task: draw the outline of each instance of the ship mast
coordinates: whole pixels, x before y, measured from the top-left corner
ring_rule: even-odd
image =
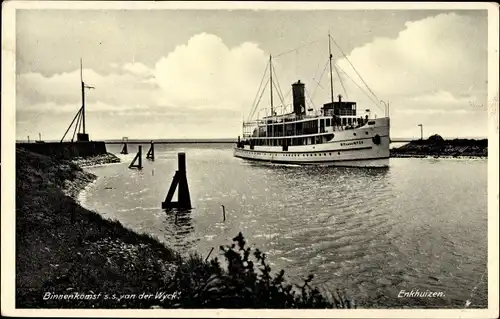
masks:
[[[269,58],[270,70],[270,100],[271,112],[271,116],[275,115],[274,114],[273,107],[273,88],[272,71],[272,58],[270,54]]]
[[[331,98],[332,108],[333,106],[334,100],[333,85],[332,62],[331,43],[330,37],[330,33],[328,33],[329,55],[329,59],[330,77],[330,86]]]
[[[272,117],[271,124],[271,136],[274,137],[274,117],[273,98],[273,92],[272,67],[272,57],[270,54],[269,58],[270,72],[270,99],[271,117]],[[274,145],[274,141],[273,139],[272,145]]]

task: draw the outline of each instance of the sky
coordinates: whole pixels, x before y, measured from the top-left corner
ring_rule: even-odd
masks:
[[[274,104],[280,113],[285,110],[279,104],[291,104],[290,84],[299,80],[305,82],[309,106],[317,109],[330,100],[328,67],[328,32],[332,38],[332,55],[337,71],[333,71],[334,95],[342,94],[344,100],[357,101],[359,110],[369,109],[379,117],[385,114],[380,99],[390,104],[391,138],[416,137],[420,135],[419,123],[424,125],[424,136],[439,134],[445,137],[484,137],[488,135],[487,89],[488,35],[488,15],[486,10],[239,10],[16,10],[16,139],[38,138],[38,132],[47,140],[60,140],[81,105],[80,78],[80,57],[83,61],[83,81],[96,89],[86,91],[86,127],[91,139],[149,138],[235,138],[241,134],[241,123],[250,113],[262,79],[266,81],[269,75],[264,73],[271,54],[276,80]],[[268,87],[262,94],[256,114],[264,116],[270,102]],[[375,95],[366,94],[363,80]]]

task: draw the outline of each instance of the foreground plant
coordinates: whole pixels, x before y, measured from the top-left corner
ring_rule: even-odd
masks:
[[[326,292],[322,294],[318,289],[310,286],[314,275],[309,275],[300,286],[285,283],[284,277],[285,273],[282,269],[278,274],[273,276],[265,254],[258,249],[252,252],[251,248],[246,247],[246,242],[241,232],[233,240],[235,244],[220,247],[227,262],[227,269],[223,271],[216,257],[209,262],[205,262],[198,256],[192,256],[177,269],[175,288],[179,289],[180,297],[173,306],[191,308],[299,308],[353,308],[354,304],[338,291],[334,294]]]

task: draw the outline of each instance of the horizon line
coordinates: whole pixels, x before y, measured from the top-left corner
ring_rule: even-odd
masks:
[[[194,143],[198,142],[203,143],[233,143],[237,141],[237,138],[128,138],[127,142],[141,142],[148,143],[152,141],[158,142],[171,143],[176,143],[189,142]],[[473,139],[477,140],[488,139],[488,136],[479,136],[457,137],[442,136],[444,140],[463,139]],[[420,137],[395,137],[390,139],[395,143],[402,142],[402,143],[415,140],[420,140]],[[91,141],[102,141],[106,143],[123,143],[123,138],[105,138],[103,139],[97,139]],[[26,139],[16,139],[16,143],[24,143],[29,141]],[[42,141],[47,142],[61,142],[60,140],[46,140],[42,139]],[[30,139],[30,142],[34,142],[39,141],[38,139]],[[68,139],[62,142],[71,142]]]

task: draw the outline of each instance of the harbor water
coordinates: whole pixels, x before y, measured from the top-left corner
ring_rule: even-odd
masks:
[[[127,169],[137,150],[137,145],[128,144],[129,155],[119,155],[121,145],[107,145],[107,149],[121,158],[123,163],[86,168],[100,177],[80,194],[82,205],[137,231],[152,234],[167,245],[184,253],[196,252],[205,257],[214,248],[212,256],[221,258],[219,246],[228,244],[241,231],[250,245],[267,253],[273,271],[284,269],[290,282],[298,283],[309,274],[314,274],[313,285],[332,291],[340,289],[353,299],[359,308],[466,308],[487,308],[487,159],[391,158],[389,168],[377,169],[289,166],[249,162],[232,156],[232,144],[155,144],[155,161],[144,159],[150,145],[143,145],[143,170]],[[186,152],[188,180],[193,208],[190,212],[170,212],[160,209],[176,171],[178,152]],[[441,292],[439,297],[405,297],[404,292]],[[226,219],[223,223],[221,205],[225,207]]]

